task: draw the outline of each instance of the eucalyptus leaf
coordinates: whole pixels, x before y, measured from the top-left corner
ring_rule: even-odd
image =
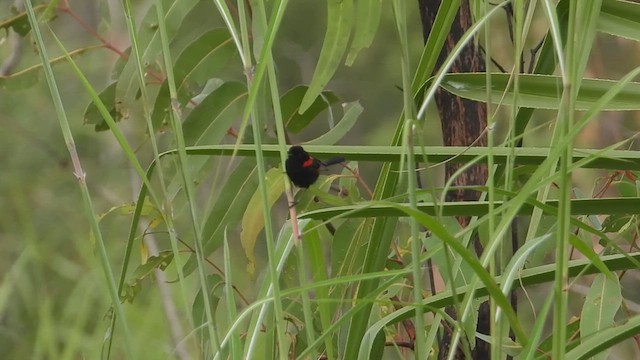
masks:
[[[286,92],[281,98],[280,101],[281,110],[284,124],[288,131],[292,133],[298,133],[308,126],[320,113],[326,110],[332,111],[329,109],[335,103],[339,102],[339,98],[332,92],[328,91],[323,92],[306,111],[300,113],[300,108],[302,100],[309,87],[304,86],[298,86]]]
[[[351,32],[352,23],[354,15],[353,10],[353,0],[327,0],[328,11],[327,22],[327,28],[322,49],[320,53],[318,63],[308,89],[302,101],[299,112],[303,113],[312,106],[321,92],[326,86],[337,69],[346,50]]]
[[[138,26],[136,36],[140,54],[143,71],[150,71],[159,72],[160,70],[156,65],[160,60],[162,45],[158,25],[157,13],[155,5],[151,5],[148,9],[142,20],[136,22]],[[117,74],[118,84],[116,91],[117,98],[123,103],[125,107],[129,107],[132,101],[138,97],[140,82],[137,75],[137,59],[133,56],[129,56],[121,71]],[[165,10],[166,10],[165,21],[167,37],[169,42],[173,40],[179,28],[189,13],[200,1],[198,0],[184,0],[180,1],[169,1]]]
[[[369,47],[373,41],[380,22],[382,5],[383,0],[358,0],[356,6],[356,20],[354,37],[347,57],[346,63],[349,67],[353,64],[358,54],[361,50]]]
[[[264,206],[271,208],[276,201],[282,194],[284,190],[284,176],[281,168],[272,168],[267,172],[265,180],[268,194],[267,204],[265,206],[262,195],[259,189],[254,192],[247,206],[242,218],[241,226],[242,228],[240,236],[242,246],[248,259],[247,271],[252,278],[255,274],[256,259],[255,256],[255,246],[258,236],[265,226]]]
[[[232,172],[226,175],[226,182],[221,187],[219,194],[215,199],[205,216],[202,230],[203,248],[203,256],[207,257],[222,246],[225,231],[230,233],[238,229],[243,215],[250,200],[257,187],[258,183],[255,166],[255,161],[252,159],[243,159]],[[185,276],[194,271],[197,267],[197,260],[194,253],[185,264],[183,269]]]
[[[5,91],[11,91],[27,89],[39,83],[43,73],[43,68],[41,63],[37,64],[5,76],[0,75],[0,90]],[[97,50],[103,48],[100,46],[93,46],[91,47],[79,48],[68,53],[72,58],[76,58],[84,54],[89,51]],[[49,59],[49,62],[52,66],[61,64],[66,62],[66,55],[61,56]]]
[[[620,308],[622,301],[621,287],[617,277],[606,276],[603,274],[597,274],[588,292],[581,311],[580,332],[581,339],[586,339],[592,336],[598,336],[601,330],[611,327],[615,324],[614,318]],[[593,360],[605,360],[610,349],[608,349],[594,356]]]
[[[243,109],[247,94],[246,86],[240,83],[232,82],[228,82],[223,84],[208,95],[192,110],[186,118],[183,125],[183,131],[186,145],[193,145],[218,144],[226,134],[229,128],[242,114]]]
[[[178,102],[183,105],[196,94],[202,84],[206,83],[209,79],[219,74],[220,70],[225,66],[235,53],[235,49],[230,35],[226,29],[214,29],[205,33],[187,46],[179,56],[174,66],[175,81],[178,93]],[[161,86],[155,101],[152,117],[153,123],[157,127],[169,112],[171,103],[168,84],[165,80]]]
[[[518,105],[522,107],[557,110],[560,106],[563,86],[561,77],[550,75],[542,75],[520,74],[519,82]],[[442,87],[454,95],[477,101],[486,102],[487,95],[486,80],[486,73],[466,73],[462,74],[447,74],[442,83]],[[618,85],[618,81],[598,79],[583,79],[580,87],[575,106],[576,110],[588,110],[610,89]],[[623,87],[619,93],[603,107],[602,111],[640,110],[640,83],[632,82]],[[509,86],[509,74],[491,73],[491,99],[494,104],[513,105],[514,97],[513,88]]]
[[[306,143],[308,144],[327,145],[334,144],[345,137],[349,130],[351,130],[364,109],[358,101],[354,102],[343,104],[344,114],[341,120],[332,128],[326,133]]]
[[[31,31],[31,27],[29,23],[26,11],[23,11],[18,13],[14,14],[14,16],[4,19],[0,19],[0,29],[11,29],[18,34],[23,37]],[[33,7],[34,12],[38,14],[47,8],[48,4],[41,4]]]
[[[119,112],[119,108],[115,98],[115,94],[117,83],[113,82],[99,93],[99,97],[115,122],[119,122],[123,117],[122,113]],[[94,125],[95,131],[104,131],[110,129],[94,102],[90,102],[85,110],[84,115],[84,123]]]

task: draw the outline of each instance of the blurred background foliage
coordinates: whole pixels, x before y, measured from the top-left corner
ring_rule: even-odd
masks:
[[[105,294],[104,278],[98,263],[70,160],[57,122],[49,91],[41,71],[32,71],[22,79],[3,81],[0,86],[0,208],[0,273],[4,274],[0,295],[0,351],[6,359],[49,358],[55,354],[57,359],[99,358],[108,331],[110,300]],[[386,144],[402,106],[402,94],[395,86],[400,84],[396,36],[390,11],[384,13],[374,46],[365,50],[352,67],[341,67],[329,86],[343,101],[359,100],[365,109],[359,121],[342,144]],[[114,67],[128,46],[128,36],[121,3],[113,0],[99,1],[70,0],[51,4],[50,21],[42,22],[50,58],[63,55],[51,37],[50,27],[69,51],[85,50],[74,58],[96,90],[101,90],[114,80]],[[93,125],[85,123],[85,111],[91,100],[67,63],[59,61],[54,70],[97,213],[105,214],[112,208],[131,204],[140,185],[118,145],[108,132],[96,132]],[[313,73],[324,35],[326,4],[320,1],[291,1],[274,49],[281,89],[286,90],[309,81]],[[135,343],[143,347],[140,351],[141,358],[153,359],[164,358],[173,351],[160,297],[147,280],[144,290],[126,309],[130,322],[135,323]],[[180,25],[178,33],[171,45],[176,54],[206,30],[225,27],[212,1],[198,1]],[[30,33],[24,37],[12,35],[7,27],[0,30],[0,64],[15,55],[18,59],[3,76],[14,74],[38,65],[40,61]],[[129,218],[116,211],[105,217],[101,223],[114,269],[118,269],[126,244]],[[139,112],[119,123],[144,165],[152,159],[144,123]],[[20,1],[0,0],[0,24],[24,13]],[[308,140],[327,130],[328,122],[326,113],[295,138],[296,142]],[[217,76],[224,80],[243,81],[242,67],[236,56]],[[414,11],[412,38],[418,56],[422,40],[418,15]],[[149,11],[153,1],[136,1],[134,11],[139,22]],[[239,270],[244,270],[245,257],[237,243],[234,250]],[[198,194],[204,201],[211,189],[204,186]],[[170,136],[159,135],[167,149],[172,143]],[[245,279],[244,291],[250,292],[252,280]],[[176,280],[176,272],[169,269],[168,280]],[[45,2],[33,3],[44,11]],[[167,237],[159,246],[169,248]],[[226,143],[233,143],[236,139],[227,135]],[[102,39],[114,49],[105,48]],[[167,7],[174,1],[164,1]]]
[[[28,70],[40,62],[31,34],[13,35],[7,26],[0,29],[0,63],[9,64],[11,56],[18,56],[0,79],[0,267],[0,352],[6,359],[93,359],[101,357],[112,314],[102,275],[74,174],[42,72]],[[61,61],[53,66],[97,214],[103,215],[101,225],[114,269],[119,269],[126,246],[131,211],[140,183],[110,132],[96,132],[94,124],[86,124],[85,113],[91,100],[67,62]],[[385,6],[373,46],[362,51],[352,67],[341,65],[327,87],[342,102],[359,101],[364,110],[354,128],[338,142],[347,145],[388,145],[402,107],[401,79],[399,46],[392,12]],[[83,50],[74,59],[97,91],[111,84],[128,46],[128,36],[120,1],[113,0],[97,1],[74,0],[54,2],[41,24],[51,58],[63,55],[51,37],[52,30],[68,50]],[[326,1],[297,0],[290,2],[273,50],[281,93],[311,80],[324,36]],[[130,323],[135,325],[134,342],[138,357],[149,359],[169,358],[175,350],[161,295],[150,279],[144,279],[133,302],[124,306]],[[637,42],[607,35],[597,35],[586,77],[617,79],[640,63],[640,48]],[[601,148],[637,133],[638,112],[607,112],[589,125],[575,142],[578,147]],[[171,45],[175,60],[180,52],[205,32],[225,25],[212,1],[198,1],[181,22]],[[153,159],[140,110],[132,107],[119,124],[145,167]],[[208,160],[205,174],[199,179],[198,198],[202,205],[221,191],[227,160]],[[237,285],[249,299],[257,292],[256,279],[243,274],[247,263],[238,239],[238,228],[230,233]],[[511,66],[512,50],[506,31],[506,17],[498,17],[492,26],[492,55],[503,67]],[[412,63],[414,67],[424,46],[418,11],[409,11],[408,25]],[[300,133],[291,136],[294,143],[304,142],[328,131],[331,115],[325,111]],[[604,171],[580,170],[574,180],[586,195],[599,191]],[[216,79],[244,82],[245,76],[234,48],[232,57],[216,72]],[[425,143],[432,145],[442,144],[437,113],[429,112]],[[0,25],[22,12],[20,0],[0,0]],[[528,146],[548,145],[550,126],[543,126],[524,140]],[[532,47],[546,34],[546,22],[537,16],[527,46]],[[142,21],[153,1],[136,1],[134,10],[137,22],[152,29],[155,23]],[[360,167],[365,181],[373,187],[380,164],[362,163]],[[541,110],[532,118],[531,127],[548,122],[555,114]],[[174,148],[173,137],[163,133],[156,135],[162,149]],[[186,229],[184,200],[177,209],[178,227]],[[280,202],[273,221],[281,224],[286,215],[286,204]],[[149,248],[134,248],[134,264],[147,257]],[[123,358],[121,332],[116,332],[115,358]],[[266,258],[264,246],[258,245],[258,269],[264,269]],[[158,229],[159,249],[170,249],[168,238]],[[509,110],[499,118],[498,129],[506,132]],[[199,285],[192,275],[184,285],[195,293]],[[178,273],[171,267],[166,270],[166,280],[175,281]],[[223,263],[220,250],[210,257],[212,263]],[[237,139],[227,134],[222,142],[233,144]],[[39,3],[38,15],[43,16],[47,3]],[[22,71],[28,72],[23,78],[6,78]],[[169,293],[179,303],[191,300]],[[190,336],[184,341],[193,347],[196,337]],[[161,64],[144,64],[159,71]],[[174,2],[166,0],[166,9]]]

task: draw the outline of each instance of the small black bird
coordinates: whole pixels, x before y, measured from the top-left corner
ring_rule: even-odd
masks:
[[[319,176],[319,170],[321,166],[325,167],[346,161],[343,157],[335,157],[325,162],[323,162],[310,156],[301,146],[292,146],[288,152],[288,157],[285,163],[286,173],[294,185],[301,188],[307,188],[311,185],[316,182]]]

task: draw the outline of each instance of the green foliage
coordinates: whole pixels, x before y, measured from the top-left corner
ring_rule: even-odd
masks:
[[[333,93],[328,91],[322,93],[313,103],[309,108],[302,112],[300,108],[303,97],[308,90],[307,86],[298,86],[284,93],[281,98],[280,104],[284,123],[288,131],[292,133],[298,133],[308,126],[319,114],[328,109],[332,105],[338,102],[339,98]]]
[[[0,138],[3,173],[0,229],[9,242],[0,266],[7,274],[0,287],[0,311],[8,341],[0,339],[0,347],[10,358],[166,358],[276,358],[385,359],[436,356],[442,332],[451,330],[454,351],[469,352],[482,340],[491,344],[492,357],[603,359],[640,333],[639,318],[625,309],[639,298],[624,289],[639,285],[629,274],[640,268],[640,254],[634,250],[638,232],[640,154],[634,150],[634,134],[577,148],[582,138],[606,136],[596,128],[601,120],[618,127],[612,112],[625,116],[625,129],[634,128],[640,93],[639,70],[597,73],[621,60],[596,61],[607,46],[623,46],[598,34],[640,41],[640,4],[609,0],[580,5],[574,0],[530,7],[532,2],[515,1],[508,26],[523,38],[509,39],[501,3],[474,1],[474,28],[462,39],[479,42],[502,67],[489,65],[488,72],[457,74],[446,71],[458,55],[435,67],[461,2],[444,1],[423,47],[417,18],[403,0],[332,0],[302,4],[284,0],[238,2],[186,0],[156,1],[145,7],[124,0],[124,14],[95,13],[102,22],[94,29],[75,8],[25,2],[26,10],[0,18],[0,30],[17,32],[17,41],[34,44],[36,51],[0,78],[0,111],[8,120]],[[436,90],[488,104],[490,146],[469,148],[431,145],[437,126],[427,120],[438,116],[427,108]],[[301,143],[316,159],[344,156],[347,162],[323,173],[309,190],[291,188],[282,166],[290,143]],[[465,188],[482,193],[480,201],[446,202],[445,193],[456,189],[441,180],[440,164],[490,164],[491,180]],[[38,159],[38,151],[23,151],[16,138],[36,134],[35,148],[67,148],[69,157],[51,177],[49,159]],[[477,333],[478,304],[489,299],[495,316],[490,333]],[[529,43],[540,43],[539,51],[522,61],[502,41],[527,54]],[[80,192],[59,185],[70,182],[72,172]],[[373,145],[368,135],[380,136],[388,146]],[[509,303],[512,290],[519,296],[517,310]],[[119,35],[114,27],[121,19],[128,29]],[[130,48],[110,39],[128,36]],[[471,245],[475,235],[481,236],[483,250]],[[372,101],[367,93],[390,89]],[[308,9],[290,17],[293,7]],[[553,320],[553,332],[545,327],[548,317]],[[75,36],[79,29],[92,40]],[[118,208],[121,217],[106,216]],[[44,120],[59,119],[53,128]],[[402,87],[402,103],[394,86]]]
[[[355,16],[353,12],[354,0],[349,0],[335,1],[331,0],[327,2],[327,28],[322,49],[319,58],[312,80],[300,106],[300,112],[305,112],[313,105],[323,89],[324,89],[336,71],[347,48],[351,32],[352,23]]]
[[[461,97],[480,101],[486,101],[488,92],[495,104],[514,105],[514,93],[509,85],[510,79],[509,74],[491,74],[492,82],[492,87],[489,92],[486,87],[486,74],[450,74],[446,76],[441,86],[448,91]],[[562,106],[560,101],[563,89],[561,76],[539,75],[520,75],[517,101],[520,106],[539,109],[558,109]],[[583,79],[578,93],[575,106],[576,110],[587,110],[610,89],[619,83],[618,81],[597,79]],[[640,106],[636,100],[640,94],[640,83],[630,83],[617,93],[613,100],[607,102],[602,110],[611,111],[638,110]]]

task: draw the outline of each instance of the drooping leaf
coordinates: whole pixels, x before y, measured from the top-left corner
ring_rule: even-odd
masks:
[[[134,272],[133,277],[136,279],[141,279],[149,275],[153,270],[157,269],[161,270],[165,270],[172,261],[174,255],[172,251],[163,251],[156,256],[152,256],[148,258],[146,262],[138,267]]]
[[[38,63],[37,65],[34,65],[6,76],[0,76],[0,90],[6,91],[7,90],[23,90],[35,85],[39,82],[42,72],[42,64]],[[81,48],[70,52],[69,55],[73,58],[77,57],[91,50],[101,49],[101,46],[92,46],[94,47]],[[61,56],[50,59],[49,62],[52,66],[66,62],[66,57],[63,55]]]
[[[142,287],[142,281],[149,277],[155,269],[164,270],[167,268],[172,261],[174,255],[172,251],[164,251],[155,256],[151,256],[142,264],[137,267],[133,274],[131,279],[124,288],[121,297],[122,301],[126,301],[132,303]]]
[[[311,106],[312,106],[337,69],[346,50],[350,36],[353,18],[353,0],[327,0],[328,11],[327,22],[327,30],[325,36],[323,45],[316,68],[308,89],[301,103],[299,112],[303,113]]]
[[[160,61],[162,47],[158,25],[157,13],[155,5],[151,5],[141,21],[137,22],[138,27],[136,36],[138,41],[141,60],[145,71],[153,70],[157,77],[164,79],[163,75],[157,75],[160,71],[156,66]],[[137,70],[136,60],[133,56],[129,56],[121,71],[117,74],[118,84],[116,90],[116,96],[118,100],[122,102],[123,106],[128,108],[133,101],[138,97],[139,89],[139,80],[136,74]],[[165,19],[168,41],[171,42],[177,34],[178,30],[191,10],[199,3],[199,0],[170,1],[165,9],[166,11]]]
[[[562,80],[560,76],[521,74],[519,78],[519,84],[518,105],[522,107],[545,109],[559,109],[562,90]],[[478,101],[486,102],[487,91],[486,86],[486,75],[482,73],[447,74],[441,86],[451,93],[461,97]],[[576,110],[587,110],[597,102],[606,92],[619,83],[618,81],[597,79],[583,79],[575,106]],[[604,111],[640,110],[640,83],[633,82],[628,84],[609,102],[603,107]],[[493,73],[491,84],[492,102],[500,102],[504,105],[513,105],[514,93],[512,87],[507,88],[509,81],[509,74]]]
[[[608,328],[599,332],[598,336],[593,336],[583,341],[570,351],[567,351],[565,358],[567,360],[579,360],[588,359],[593,356],[605,351],[626,340],[633,340],[640,332],[640,316],[631,316],[626,322],[613,327]],[[578,344],[578,341],[573,342]]]
[[[381,0],[358,0],[355,13],[357,14],[356,18],[355,31],[352,43],[347,57],[346,64],[351,66],[360,51],[370,46],[378,28],[381,16],[382,2]]]
[[[246,86],[235,82],[228,82],[223,84],[203,99],[189,114],[184,121],[183,128],[185,143],[189,145],[218,144],[224,137],[232,123],[242,115],[244,104],[246,100],[247,92]]]
[[[255,168],[255,161],[252,159],[243,159],[231,173],[225,176],[227,181],[222,185],[219,196],[215,199],[211,208],[206,214],[202,231],[203,251],[205,257],[210,255],[222,246],[223,242],[225,229],[229,232],[236,230],[240,224],[244,212],[258,184]],[[197,259],[193,254],[185,264],[183,269],[185,276],[189,274],[195,270],[197,266]]]
[[[185,108],[188,111],[190,111],[197,106],[208,96],[214,91],[222,86],[226,82],[219,78],[212,78],[207,81],[202,89],[198,94],[191,98],[189,102]]]
[[[621,288],[617,276],[610,277],[602,274],[597,274],[588,292],[582,308],[580,326],[580,339],[586,339],[593,335],[597,336],[600,331],[614,325],[614,318],[620,307],[622,302]],[[609,351],[605,350],[592,358],[596,360],[605,360]]]
[[[341,120],[332,128],[326,133],[306,143],[308,144],[319,145],[329,145],[334,144],[341,140],[354,125],[364,109],[358,101],[354,102],[343,104],[344,114]]]
[[[186,47],[178,58],[174,66],[175,83],[178,94],[178,100],[181,105],[195,95],[198,87],[217,74],[225,66],[235,53],[235,49],[230,35],[226,29],[214,29],[205,33]],[[155,127],[160,124],[170,109],[170,97],[168,84],[165,80],[161,86],[155,101],[152,117]]]
[[[283,95],[280,100],[281,109],[284,123],[288,131],[292,133],[298,133],[308,126],[322,111],[330,109],[331,106],[340,100],[332,91],[324,91],[313,103],[307,110],[301,113],[299,112],[302,100],[309,87],[300,85],[290,90]]]
[[[264,200],[260,191],[256,189],[251,198],[247,206],[242,219],[241,242],[246,255],[249,262],[247,268],[249,275],[253,277],[255,273],[255,246],[258,236],[264,227],[265,221],[263,209],[263,204]],[[265,181],[267,185],[268,196],[268,200],[267,206],[271,208],[275,202],[282,194],[284,190],[284,178],[282,169],[278,168],[272,168],[267,172]]]
[[[21,11],[23,12],[16,13],[11,17],[4,19],[0,19],[0,29],[11,29],[21,36],[27,35],[31,30],[26,11]],[[47,8],[48,4],[42,4],[33,6],[34,13],[39,14]]]
[[[110,114],[113,119],[117,122],[123,118],[123,114],[119,112],[118,104],[116,104],[115,94],[117,83],[113,82],[100,92],[99,97]],[[104,131],[110,129],[102,116],[95,103],[91,102],[84,111],[84,123],[95,125],[94,127],[95,131]]]
[[[601,273],[611,278],[615,278],[615,276],[606,266],[599,256],[593,249],[593,248],[587,245],[585,241],[572,234],[569,239],[571,245],[587,258],[591,260],[592,264],[599,269]]]
[[[615,232],[620,232],[623,228],[627,228],[634,219],[635,215],[625,214],[614,214],[616,215],[611,215],[607,217],[604,221],[602,225],[602,231],[606,233]]]

